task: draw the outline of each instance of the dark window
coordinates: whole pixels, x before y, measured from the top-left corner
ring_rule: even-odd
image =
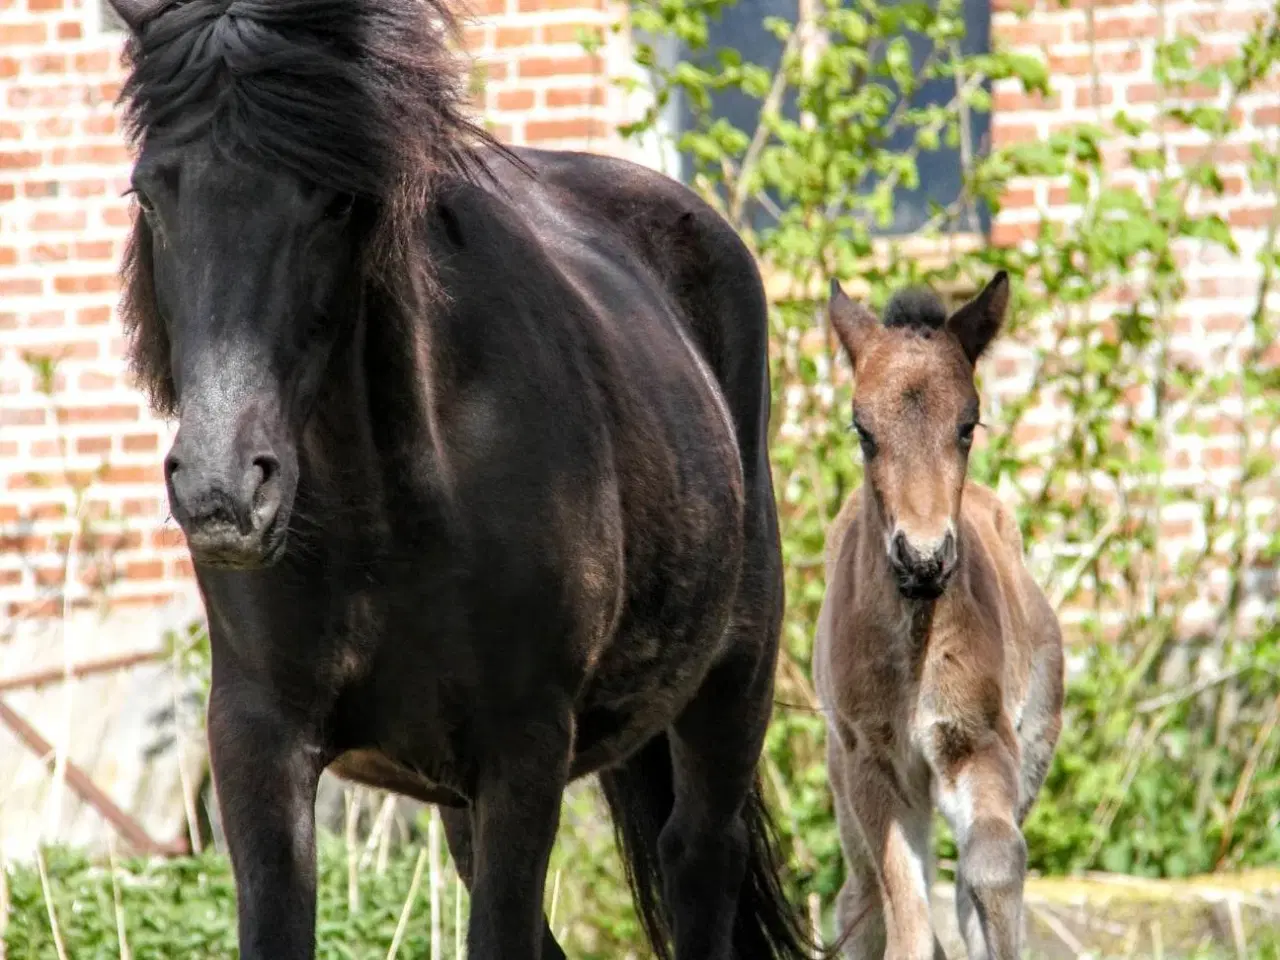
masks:
[[[741,0],[726,10],[710,27],[710,49],[696,53],[697,60],[714,58],[718,49],[726,47],[739,50],[744,60],[776,70],[783,45],[761,26],[768,16],[796,21],[798,13],[797,0]],[[949,147],[944,143],[937,150],[920,152],[918,162],[920,186],[914,190],[898,189],[893,223],[882,231],[887,234],[905,234],[917,230],[933,216],[933,206],[946,206],[955,202],[961,191],[960,147]],[[990,51],[990,0],[964,0],[966,34],[961,49],[966,55]],[[755,130],[760,102],[731,90],[714,97],[714,113],[750,135]],[[911,98],[911,106],[943,105],[953,100],[956,85],[951,77],[928,80]],[[969,146],[973,156],[986,149],[989,140],[990,116],[986,112],[970,111]],[[963,215],[953,228],[967,231],[989,229],[989,214],[980,208],[975,216]],[[926,37],[908,34],[914,64],[921,70],[932,44]],[[669,123],[678,120],[679,131],[689,129],[695,120],[686,104],[668,112]],[[899,129],[888,141],[889,149],[904,150],[914,141],[914,129]],[[692,163],[685,157],[678,172],[686,180],[689,176]]]

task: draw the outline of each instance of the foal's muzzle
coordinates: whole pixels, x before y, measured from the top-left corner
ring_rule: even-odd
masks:
[[[958,554],[954,532],[948,531],[941,539],[928,542],[915,542],[899,529],[890,540],[889,558],[899,590],[908,599],[934,599],[942,594],[956,566]]]
[[[287,518],[284,506],[287,483],[280,460],[258,430],[249,429],[227,448],[209,441],[208,435],[181,430],[165,462],[165,476],[172,514],[185,533],[193,560],[203,565],[246,570],[273,564],[283,551]]]

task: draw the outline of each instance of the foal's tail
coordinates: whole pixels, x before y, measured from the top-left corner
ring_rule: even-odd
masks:
[[[670,960],[671,948],[668,918],[663,903],[658,848],[658,836],[674,804],[673,775],[667,738],[660,734],[623,765],[599,776],[611,814],[626,872],[640,918],[658,960]],[[743,814],[749,842],[747,867],[737,905],[733,940],[735,957],[741,960],[805,960],[823,954],[815,945],[803,917],[792,909],[781,886],[782,864],[773,826],[757,780],[744,804]]]

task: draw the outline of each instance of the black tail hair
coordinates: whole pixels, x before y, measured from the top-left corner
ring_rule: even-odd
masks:
[[[623,765],[601,774],[600,781],[611,814],[628,881],[643,928],[658,960],[672,960],[670,927],[663,901],[657,837],[670,814],[674,802],[673,775],[667,738],[663,735],[653,739]],[[781,881],[783,865],[773,825],[757,778],[743,808],[743,814],[749,842],[747,867],[738,901],[733,938],[735,955],[746,960],[806,960],[825,953],[815,946],[804,915],[794,910],[786,897]]]

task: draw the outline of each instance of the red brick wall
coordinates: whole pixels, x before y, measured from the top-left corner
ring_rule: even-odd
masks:
[[[111,554],[111,566],[81,563],[83,579],[111,579],[115,602],[147,602],[189,587],[180,536],[167,515],[158,468],[168,429],[150,416],[122,370],[120,329],[114,317],[115,275],[129,214],[120,194],[127,184],[128,156],[117,129],[113,105],[120,81],[119,35],[99,31],[96,0],[0,0],[0,537],[0,619],[0,634],[7,619],[32,612],[57,582],[78,499],[67,482],[68,470],[87,491],[82,510],[107,537],[99,558]],[[603,0],[475,0],[477,17],[467,36],[485,74],[483,108],[499,134],[517,142],[618,151],[614,125],[624,117],[624,102],[608,78],[627,68],[625,41],[605,30],[620,14]],[[1084,7],[1041,0],[1034,17],[1022,21],[996,0],[996,37],[1047,55],[1053,70],[1053,97],[1028,101],[1011,85],[996,88],[995,142],[1040,136],[1065,123],[1104,116],[1120,106],[1139,114],[1153,111],[1154,2],[1097,3],[1092,46]],[[1276,131],[1280,100],[1274,85],[1238,105],[1248,121],[1245,133],[1222,154],[1220,172],[1233,187],[1221,208],[1230,222],[1243,228],[1241,256],[1222,262],[1189,245],[1186,253],[1193,298],[1187,303],[1182,348],[1222,341],[1242,324],[1257,275],[1253,257],[1274,197],[1255,195],[1242,176],[1245,143]],[[1169,29],[1193,28],[1212,54],[1233,51],[1266,0],[1189,0],[1169,5]],[[1000,243],[1023,240],[1042,210],[1070,218],[1064,189],[1047,183],[1016,184],[994,229]],[[1233,456],[1227,439],[1210,437],[1176,453],[1180,465],[1208,474]],[[56,360],[53,397],[42,394],[28,356]],[[1174,131],[1171,146],[1182,161],[1198,155],[1195,136]],[[581,31],[604,31],[605,47],[598,57],[582,53]],[[1096,92],[1091,65],[1095,53],[1099,71]]]
[[[120,197],[128,184],[129,160],[113,107],[122,76],[119,58],[122,35],[101,29],[98,0],[0,0],[0,634],[11,619],[43,612],[56,591],[78,508],[102,544],[76,543],[84,597],[96,582],[109,581],[113,603],[152,603],[188,586],[189,567],[177,529],[168,517],[158,464],[170,438],[167,426],[151,417],[125,376],[120,329],[114,314],[117,269],[129,221],[128,203]],[[617,61],[617,39],[609,36],[599,56],[584,55],[580,36],[589,31],[601,36],[616,16],[599,0],[475,0],[468,36],[484,79],[482,107],[499,135],[518,143],[618,151],[611,121],[618,107],[605,65]],[[54,361],[53,395],[42,392],[32,358]]]
[[[994,0],[993,33],[1015,48],[1048,60],[1051,95],[1024,96],[1016,82],[998,83],[994,92],[993,142],[998,145],[1039,140],[1068,125],[1083,122],[1109,127],[1118,111],[1149,123],[1156,119],[1162,93],[1155,76],[1157,37],[1192,36],[1199,40],[1198,62],[1203,65],[1238,55],[1242,42],[1275,7],[1267,0],[1188,0],[1164,5],[1153,0]],[[1275,186],[1265,190],[1249,183],[1248,167],[1253,146],[1280,151],[1280,77],[1273,75],[1233,105],[1239,128],[1210,158],[1227,189],[1220,198],[1193,188],[1188,193],[1191,212],[1219,214],[1231,227],[1240,251],[1235,255],[1198,241],[1178,241],[1175,250],[1188,291],[1174,318],[1170,361],[1226,373],[1239,370],[1254,346],[1248,333],[1261,275],[1257,259],[1278,201]],[[1165,466],[1168,483],[1196,487],[1199,499],[1173,502],[1162,513],[1161,549],[1167,561],[1204,550],[1203,501],[1231,490],[1242,472],[1238,406],[1233,398],[1198,402],[1172,437]],[[1081,210],[1069,203],[1067,183],[1039,179],[1012,183],[992,235],[998,244],[1030,244],[1044,215],[1068,224]],[[1111,140],[1106,157],[1108,185],[1133,187],[1151,197],[1152,176],[1128,167],[1125,146],[1157,146],[1162,136],[1175,171],[1200,163],[1209,148],[1206,135],[1172,122],[1140,143]],[[1204,572],[1196,600],[1180,612],[1184,628],[1210,627],[1225,598],[1229,577],[1225,565]],[[1062,433],[1064,411],[1047,404],[1034,411],[1018,440],[1029,462],[1051,451]],[[1026,358],[1007,356],[993,389],[1015,397],[1025,388]],[[1127,305],[1126,290],[1116,289],[1084,306],[1097,321]],[[1280,498],[1279,477],[1250,505],[1254,518],[1275,510]],[[1268,590],[1259,580],[1246,581],[1245,617],[1261,611]],[[1251,437],[1255,449],[1280,454],[1280,433],[1262,430]],[[1190,101],[1226,106],[1225,91],[1192,92]],[[1273,344],[1265,359],[1272,364],[1280,361],[1280,348]],[[1207,425],[1202,435],[1185,428],[1194,421]],[[1230,548],[1221,544],[1212,553],[1226,559]],[[1270,310],[1280,309],[1280,297],[1271,294]],[[1182,586],[1169,577],[1169,589]]]

